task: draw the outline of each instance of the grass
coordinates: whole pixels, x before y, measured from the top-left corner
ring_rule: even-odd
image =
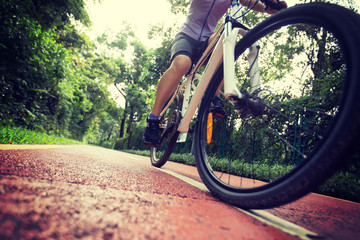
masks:
[[[321,194],[348,200],[360,203],[360,179],[354,174],[347,172],[339,171],[325,183],[314,192]],[[278,164],[270,167],[264,163],[257,163],[253,164],[247,163],[239,163],[232,163],[231,168],[231,174],[238,175],[264,181],[269,181],[291,170],[292,166],[285,166]],[[170,157],[170,161],[191,165],[195,166],[195,160],[193,155],[189,154],[179,154],[173,153]],[[212,158],[211,160],[214,170],[226,171],[229,161],[226,159],[220,159]],[[144,156],[150,156],[150,151],[146,150],[121,150],[127,152]]]
[[[11,127],[7,126],[5,127],[0,127],[0,144],[82,144],[82,142],[77,141],[65,138],[66,137],[57,136],[44,133],[40,133],[35,131],[25,129],[17,127]]]

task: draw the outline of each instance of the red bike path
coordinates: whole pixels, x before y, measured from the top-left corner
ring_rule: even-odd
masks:
[[[0,239],[315,239],[360,239],[360,208],[359,204],[314,194],[309,195],[293,203],[277,208],[261,211],[246,211],[235,208],[219,201],[206,192],[194,167],[169,162],[160,170],[151,166],[148,158],[122,152],[84,145],[59,146],[51,145],[0,145]]]

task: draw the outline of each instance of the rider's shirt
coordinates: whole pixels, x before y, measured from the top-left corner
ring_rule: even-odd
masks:
[[[186,21],[179,31],[184,33],[195,40],[199,41],[203,41],[212,35],[219,21],[225,13],[231,4],[231,0],[192,0]]]

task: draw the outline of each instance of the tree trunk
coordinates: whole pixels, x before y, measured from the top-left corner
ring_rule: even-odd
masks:
[[[124,115],[121,121],[120,132],[120,134],[119,138],[123,138],[124,136],[124,130],[125,126],[126,114],[124,110]]]
[[[128,138],[128,148],[127,146],[128,150],[130,148],[130,144],[132,135],[132,126],[134,115],[135,108],[131,106],[130,109],[130,113],[128,122],[127,131],[126,131],[129,137]]]

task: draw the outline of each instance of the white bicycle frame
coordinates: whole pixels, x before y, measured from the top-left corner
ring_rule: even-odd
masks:
[[[225,22],[219,29],[214,36],[212,41],[208,45],[202,56],[190,74],[187,76],[185,81],[180,85],[170,101],[160,114],[160,116],[164,115],[166,111],[175,98],[178,91],[184,91],[184,99],[181,114],[182,114],[182,118],[177,130],[181,133],[185,133],[179,135],[178,142],[184,142],[186,139],[186,134],[188,132],[190,123],[212,77],[222,60],[224,60],[224,94],[225,98],[234,97],[241,98],[242,96],[235,83],[235,78],[234,53],[236,41],[238,35],[244,36],[247,32],[245,29],[239,28],[232,29],[232,25],[231,22]],[[249,48],[248,60],[250,67],[249,78],[250,76],[250,93],[254,92],[256,89],[260,88],[260,81],[258,59],[259,48],[256,43]],[[212,54],[202,74],[197,73],[203,62],[210,54]],[[232,16],[238,12],[239,6],[232,6],[231,9]],[[194,83],[194,79],[200,80],[196,87]],[[192,89],[196,92],[192,95]],[[192,98],[190,102],[191,95]]]

